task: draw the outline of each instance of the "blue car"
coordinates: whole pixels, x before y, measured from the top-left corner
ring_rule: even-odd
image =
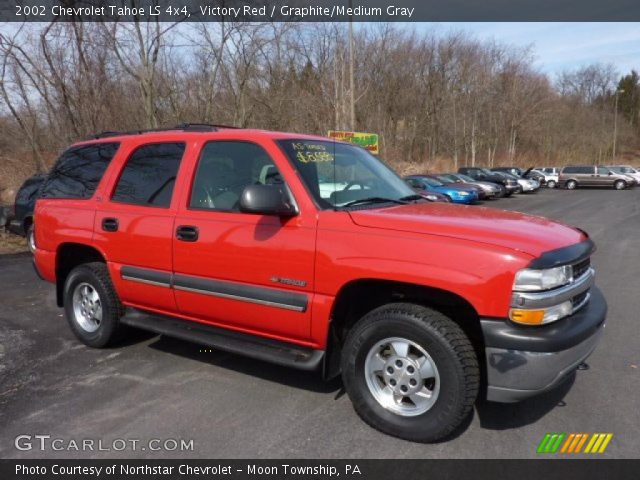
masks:
[[[453,203],[468,204],[475,204],[479,199],[478,191],[475,187],[456,184],[446,184],[433,177],[425,175],[411,175],[404,178],[408,185],[417,190],[425,190],[440,193],[446,195]]]

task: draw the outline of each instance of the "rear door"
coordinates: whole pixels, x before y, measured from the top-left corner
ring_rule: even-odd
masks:
[[[175,186],[182,159],[186,151],[186,143],[179,141],[163,142],[131,145],[123,154],[124,164],[120,166],[106,198],[98,204],[94,228],[94,242],[107,256],[112,279],[123,303],[140,308],[171,312],[176,310],[174,294],[171,289],[173,225],[176,213]]]
[[[273,158],[280,158],[281,167],[286,160],[276,145],[267,139],[252,142],[229,139],[209,141],[204,145],[191,174],[191,185],[179,207],[174,234],[174,288],[179,312],[199,321],[283,340],[304,341],[310,338],[311,305],[314,273],[316,212],[304,211],[292,218],[242,213],[239,208],[240,195],[246,186],[254,183],[279,185],[288,190],[286,180]]]
[[[592,166],[582,166],[584,167],[579,167],[578,180],[579,183],[584,186],[594,186],[598,184],[596,173],[596,168]]]

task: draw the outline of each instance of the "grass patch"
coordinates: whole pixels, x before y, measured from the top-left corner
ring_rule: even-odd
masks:
[[[20,236],[16,235],[10,233],[5,230],[0,230],[0,254],[19,253],[28,251],[27,243],[26,239]]]

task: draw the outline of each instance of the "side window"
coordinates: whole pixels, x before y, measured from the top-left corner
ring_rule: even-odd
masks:
[[[424,188],[418,180],[411,178],[410,178],[406,180],[406,181],[409,186],[415,189],[424,189]]]
[[[189,208],[229,211],[239,211],[239,200],[245,187],[252,184],[277,185],[284,185],[283,179],[267,153],[262,147],[252,143],[236,141],[214,141],[206,144],[201,153],[191,192]]]
[[[577,167],[565,167],[562,173],[569,174],[579,173],[579,168]]]
[[[170,206],[173,191],[180,163],[185,150],[185,143],[159,143],[142,146],[135,150],[128,160],[121,174],[112,197],[112,201],[131,204],[166,208]]]
[[[584,167],[580,167],[580,169],[579,173],[584,174],[593,174],[594,172],[594,167],[590,167],[586,166]]]
[[[597,173],[600,175],[608,175],[609,173],[609,169],[605,167],[598,167],[597,169]]]
[[[110,162],[115,155],[119,147],[119,143],[98,143],[90,145],[70,148],[62,154],[49,174],[42,187],[41,198],[61,198],[88,199],[92,197]]]

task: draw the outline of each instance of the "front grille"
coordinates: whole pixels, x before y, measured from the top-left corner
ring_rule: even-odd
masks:
[[[588,258],[578,263],[573,265],[573,276],[574,280],[577,279],[583,275],[590,267],[590,258]]]

